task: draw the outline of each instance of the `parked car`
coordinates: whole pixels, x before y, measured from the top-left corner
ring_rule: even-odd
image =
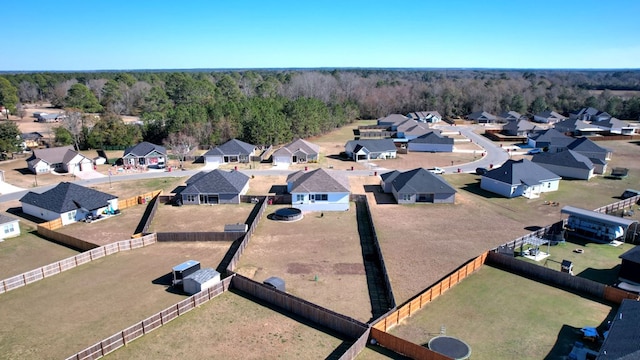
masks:
[[[534,148],[530,150],[526,153],[530,155],[541,153],[544,151],[540,148]]]
[[[485,175],[488,171],[488,169],[483,167],[478,167],[477,169],[476,167],[475,173],[478,175]]]
[[[441,168],[437,167],[433,167],[433,168],[426,169],[430,172],[436,174],[443,174],[444,172],[445,171]]]

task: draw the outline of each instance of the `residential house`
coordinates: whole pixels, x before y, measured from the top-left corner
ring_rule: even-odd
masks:
[[[22,206],[22,211],[26,214],[48,221],[54,220],[60,218],[63,225],[65,225],[85,219],[89,216],[93,217],[118,210],[118,199],[116,196],[68,182],[61,182],[53,188],[42,193],[38,193],[30,191],[20,199]]]
[[[575,119],[587,121],[591,121],[596,119],[596,115],[601,112],[599,110],[592,107],[585,107],[570,113],[570,119]]]
[[[515,160],[510,159],[500,167],[489,171],[481,177],[481,188],[488,191],[510,198],[521,196],[528,198],[535,198],[539,197],[541,193],[554,191],[558,190],[559,184],[561,177],[539,165],[534,163],[527,159]]]
[[[409,119],[410,118],[401,114],[390,114],[390,115],[380,118],[377,121],[377,125],[382,126],[386,126],[391,127],[403,122]]]
[[[345,148],[345,152],[349,158],[357,162],[360,161],[364,161],[396,158],[397,150],[395,143],[392,139],[363,139],[361,140],[351,140],[346,143]]]
[[[134,146],[125,149],[122,159],[124,165],[146,167],[164,168],[167,163],[167,151],[163,146],[157,145],[147,142],[141,142]]]
[[[499,120],[497,116],[487,112],[483,111],[477,111],[479,112],[474,112],[468,115],[467,114],[467,119],[471,120],[477,123],[494,123],[498,121]]]
[[[89,171],[93,169],[92,160],[85,156],[74,150],[73,146],[60,147],[37,149],[33,149],[32,155],[26,160],[29,170],[36,174],[48,173],[53,171],[58,172],[64,172],[74,174],[81,172]]]
[[[407,114],[407,117],[414,120],[421,122],[430,123],[437,123],[441,121],[442,121],[442,117],[440,113],[437,111],[417,111],[419,112],[414,112]]]
[[[235,171],[225,171],[217,169],[207,172],[200,172],[194,175],[186,181],[186,187],[181,191],[179,195],[183,204],[187,205],[220,204],[239,204],[241,195],[245,195],[249,187],[249,177],[241,172]]]
[[[640,323],[640,302],[635,299],[623,299],[616,313],[612,318],[611,323],[597,355],[596,360],[606,360],[611,359],[628,360],[640,358],[640,343],[638,340],[640,337],[640,326],[637,325]]]
[[[410,119],[394,125],[391,128],[391,130],[396,132],[396,138],[403,139],[408,141],[433,131],[433,129],[430,129],[428,124],[417,121],[417,120]]]
[[[445,181],[442,176],[434,174],[423,168],[419,168],[413,170],[402,172],[395,170],[381,175],[381,184],[382,188],[385,193],[392,193],[398,204],[431,203],[455,203],[455,198],[456,190]]]
[[[552,142],[560,143],[563,139],[569,141],[571,138],[563,134],[552,128],[542,131],[533,133],[528,136],[527,142],[529,146],[536,148],[548,148]]]
[[[525,137],[537,131],[543,130],[531,122],[525,119],[521,119],[514,121],[510,121],[503,126],[502,130],[504,134],[510,136],[514,136]]]
[[[209,150],[204,155],[206,165],[212,165],[217,166],[221,164],[236,163],[249,163],[252,156],[256,155],[257,150],[257,146],[235,139],[231,139],[225,143]]]
[[[601,147],[587,137],[582,137],[574,140],[566,146],[566,149],[572,150],[585,156],[591,160],[594,165],[594,172],[597,174],[605,174],[608,162],[612,156],[612,151],[609,149]]]
[[[0,228],[2,229],[0,232],[0,241],[8,238],[15,237],[19,236],[21,232],[20,231],[19,220],[15,218],[1,214],[0,215]]]
[[[292,164],[300,163],[317,162],[319,158],[320,148],[319,146],[302,139],[297,139],[275,151],[272,156],[272,161],[273,165],[283,165],[288,166]]]
[[[22,141],[21,146],[23,150],[28,150],[45,146],[43,135],[38,132],[29,132],[27,133],[22,133],[21,135]]]
[[[350,186],[347,176],[342,171],[328,170],[320,168],[310,171],[297,171],[287,176],[287,189],[292,197],[292,206],[303,211],[344,211],[349,210]]]
[[[36,118],[38,122],[51,123],[58,122],[62,121],[68,117],[65,114],[61,113],[51,114],[44,112],[40,112],[42,113],[33,113]]]
[[[523,117],[521,114],[515,111],[505,111],[498,115],[498,118],[502,120],[500,121],[506,122],[517,121],[522,119]]]
[[[562,121],[555,124],[554,127],[557,131],[574,136],[592,136],[608,132],[609,130],[607,127],[596,125],[583,120],[575,119],[567,119]]]
[[[637,133],[637,127],[630,124],[626,122],[613,117],[602,120],[596,121],[592,121],[591,124],[597,126],[607,129],[609,133],[613,134],[626,135],[632,135]]]
[[[540,123],[550,124],[554,124],[563,121],[567,119],[566,117],[554,111],[550,110],[546,110],[541,112],[534,115],[533,120],[534,121]]]
[[[446,136],[442,136],[439,131],[431,131],[431,132],[408,141],[407,149],[410,151],[421,152],[453,152],[454,144],[454,139]]]
[[[531,161],[564,178],[588,180],[595,175],[594,170],[595,166],[591,160],[585,156],[572,150],[568,150],[552,153],[540,153],[533,156]]]

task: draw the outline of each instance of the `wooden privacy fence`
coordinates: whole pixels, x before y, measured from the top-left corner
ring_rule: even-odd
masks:
[[[347,316],[340,314],[284,292],[278,291],[272,287],[257,282],[240,275],[235,274],[231,282],[231,287],[242,291],[250,295],[301,317],[338,333],[351,339],[359,339],[369,326]]]
[[[623,299],[638,299],[638,295],[585,278],[575,276],[535,264],[520,260],[510,256],[493,252],[488,252],[487,263],[498,268],[504,269],[529,279],[549,284],[581,294],[605,300],[613,303],[620,304]]]
[[[378,329],[374,327],[371,331],[370,337],[376,340],[377,344],[383,347],[416,360],[450,360],[453,359],[433,351],[425,347],[400,338]]]
[[[636,204],[640,201],[640,195],[636,195],[636,196],[613,203],[596,209],[593,211],[607,214],[615,212],[631,207]]]
[[[339,360],[351,360],[356,359],[358,355],[367,345],[369,340],[371,328],[367,328],[363,334],[342,354]]]
[[[550,235],[558,234],[563,229],[565,224],[565,219],[558,222],[540,229],[508,242],[501,246],[514,249],[525,244],[529,239],[538,238],[546,238]]]
[[[212,287],[195,294],[188,298],[181,301],[176,304],[149,317],[73,355],[67,358],[67,360],[86,360],[97,359],[126,345],[130,342],[160,327],[174,319],[205,303],[223,293],[227,290],[231,281],[231,277],[228,277]]]
[[[156,233],[158,242],[198,241],[235,241],[244,237],[245,236],[245,232],[160,232]]]
[[[488,252],[486,252],[476,258],[469,261],[447,276],[443,279],[396,310],[390,313],[385,317],[373,325],[374,328],[385,332],[413,314],[458,283],[483,266],[487,258]]]
[[[161,191],[156,192],[149,202],[145,200],[145,203],[148,203],[147,208],[144,213],[140,222],[136,228],[135,232],[131,238],[135,238],[148,233],[150,226],[157,211],[158,206],[159,202],[159,198]],[[139,198],[142,199],[142,197]]]
[[[118,208],[122,210],[136,205],[141,204],[148,202],[155,197],[161,194],[162,190],[156,190],[156,191],[140,194],[136,196],[125,199],[118,199]]]
[[[251,236],[255,230],[267,206],[267,197],[261,197],[258,204],[259,208],[256,215],[251,223],[252,224],[248,224],[248,230],[241,239],[237,249],[232,257],[229,261],[226,270],[233,272],[236,268],[241,256],[249,242]]]
[[[65,259],[19,275],[0,281],[0,294],[7,292],[54,275],[108,255],[110,255],[121,251],[125,251],[142,247],[152,244],[156,242],[155,234],[151,234],[137,239],[129,239],[113,243],[87,251],[70,258]]]
[[[54,241],[74,248],[83,251],[94,249],[99,246],[95,244],[73,236],[61,233],[44,227],[39,224],[37,228],[38,234]]]
[[[42,227],[43,228],[50,230],[54,230],[63,227],[62,220],[61,218],[58,218],[47,222],[39,224],[38,223],[38,228]]]

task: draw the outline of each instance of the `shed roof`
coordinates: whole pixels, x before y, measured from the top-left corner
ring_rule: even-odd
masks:
[[[197,283],[202,284],[221,275],[220,273],[212,268],[202,268],[187,276],[182,280],[191,280]]]
[[[611,225],[622,226],[626,228],[632,224],[636,222],[636,220],[628,219],[598,212],[579,208],[571,206],[565,206],[561,209],[561,213],[586,219],[596,220],[603,223]]]
[[[196,265],[200,264],[199,261],[193,260],[188,260],[184,262],[173,267],[172,270],[175,271],[182,271]]]

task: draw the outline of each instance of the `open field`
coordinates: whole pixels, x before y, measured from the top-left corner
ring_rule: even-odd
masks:
[[[169,323],[107,356],[106,359],[273,359],[319,359],[326,358],[341,344],[342,340],[286,314],[280,313],[252,299],[246,298],[244,294],[228,291]]]
[[[231,243],[216,242],[212,243],[159,243],[142,248],[110,255],[52,277],[4,294],[0,298],[0,316],[3,320],[3,325],[0,329],[0,352],[3,358],[26,359],[60,359],[70,355],[182,300],[184,296],[167,291],[167,275],[173,266],[190,259],[200,260],[204,267],[216,267],[228,249]]]
[[[609,306],[506,272],[486,266],[451,289],[389,332],[393,334],[418,344],[426,344],[433,337],[438,335],[442,326],[446,327],[446,334],[459,338],[469,344],[472,350],[471,358],[475,360],[512,359],[562,359],[569,353],[574,342],[581,340],[579,329],[586,326],[597,327],[606,322],[607,318],[615,314],[615,310]]]
[[[150,228],[150,232],[223,232],[225,224],[244,223],[256,204],[240,203],[242,204],[204,205],[186,205],[178,207],[165,204],[160,204]]]
[[[305,213],[303,219],[293,222],[282,222],[269,219],[269,215],[282,206],[269,206],[252,237],[241,259],[236,272],[260,282],[271,276],[278,276],[286,281],[287,292],[332,310],[352,317],[362,321],[368,321],[372,315],[362,254],[356,219],[355,206],[352,202],[350,211],[342,212],[325,212],[322,218],[319,213]]]
[[[5,279],[63,259],[77,255],[78,251],[47,240],[38,236],[34,228],[26,224],[21,220],[20,224],[21,228],[21,236],[7,239],[0,243],[0,279]]]

